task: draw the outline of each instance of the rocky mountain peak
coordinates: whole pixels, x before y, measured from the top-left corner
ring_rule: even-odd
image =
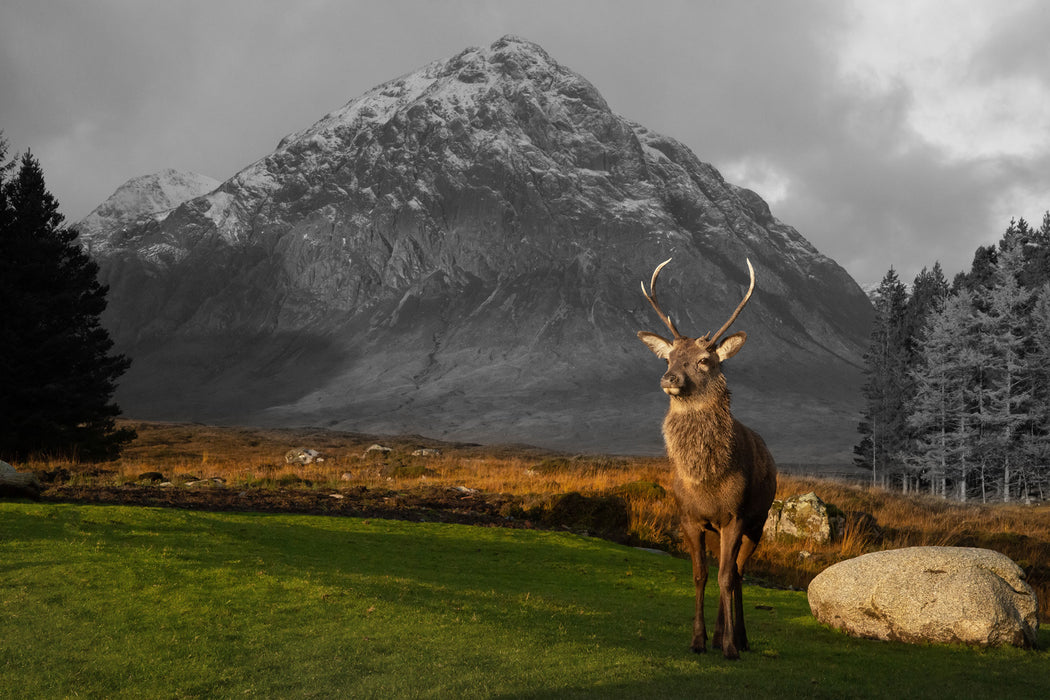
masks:
[[[447,123],[477,117],[481,103],[501,99],[521,102],[533,94],[560,95],[570,99],[585,100],[595,108],[609,110],[600,94],[585,79],[555,62],[540,46],[515,36],[506,36],[486,48],[469,48],[450,58],[433,62],[414,72],[381,84],[356,98],[305,130],[289,135],[278,144],[279,151],[304,140],[318,145],[339,142],[338,135],[370,125],[383,125],[399,114],[403,123],[410,125],[425,114],[434,114]]]
[[[83,242],[91,249],[95,250],[113,243],[128,226],[146,219],[161,219],[180,204],[215,190],[221,183],[217,180],[198,173],[167,168],[157,173],[132,178],[119,187],[114,193],[77,224]]]

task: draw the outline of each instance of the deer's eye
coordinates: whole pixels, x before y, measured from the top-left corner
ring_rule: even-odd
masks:
[[[710,366],[710,362],[709,358],[701,358],[696,362],[698,369],[705,369]]]

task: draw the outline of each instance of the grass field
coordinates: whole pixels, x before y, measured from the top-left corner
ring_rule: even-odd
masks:
[[[1041,651],[905,645],[853,639],[819,626],[809,613],[804,593],[747,586],[744,594],[752,651],[734,664],[713,653],[698,657],[687,651],[692,590],[688,561],[568,533],[316,516],[213,513],[152,508],[11,502],[0,503],[0,698],[352,697],[357,698],[735,697],[894,698],[988,697],[1045,698],[1050,684],[1050,636],[1041,632]]]

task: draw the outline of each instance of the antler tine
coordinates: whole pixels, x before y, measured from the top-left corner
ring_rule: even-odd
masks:
[[[755,286],[755,275],[753,267],[749,259],[746,260],[750,275],[750,282],[748,290],[743,299],[730,317],[722,327],[710,338],[709,343],[713,346],[727,329],[732,325],[748,302],[751,296]]]
[[[657,266],[652,274],[649,291],[647,292],[645,287],[644,280],[640,282],[643,294],[653,307],[660,318],[672,333],[676,340],[682,337],[667,314],[663,312],[658,303],[655,296],[655,284],[660,271],[671,261],[671,257]]]

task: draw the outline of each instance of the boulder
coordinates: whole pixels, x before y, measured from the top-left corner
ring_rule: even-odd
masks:
[[[819,621],[858,637],[909,642],[961,643],[983,646],[1011,645],[1029,648],[1036,643],[1038,601],[1021,568],[1005,555],[988,549],[941,547],[915,547],[870,553],[833,565],[818,575],[808,587],[810,610]]]
[[[841,534],[844,518],[838,513],[831,510],[814,492],[792,496],[783,500],[774,500],[764,528],[764,537],[775,538],[782,536],[813,540],[819,543],[824,543]]]
[[[31,472],[19,472],[12,465],[0,460],[0,496],[26,497],[38,500],[43,487],[37,476]]]

